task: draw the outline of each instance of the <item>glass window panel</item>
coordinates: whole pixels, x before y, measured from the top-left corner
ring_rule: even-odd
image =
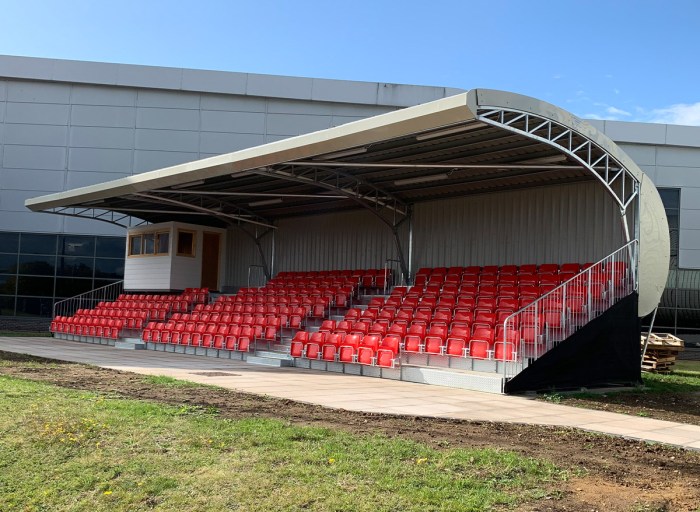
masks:
[[[94,282],[94,289],[100,288],[114,283],[120,280],[118,280],[100,279],[102,280],[95,279]]]
[[[52,277],[43,277],[19,276],[18,281],[18,289],[17,294],[20,295],[43,296],[53,296],[54,280]]]
[[[16,273],[17,265],[17,254],[0,254],[0,273]]]
[[[140,255],[142,251],[142,236],[140,235],[130,236],[129,241],[130,242],[129,253],[131,255]]]
[[[14,308],[15,304],[15,296],[10,297],[6,296],[0,296],[0,314],[4,316],[14,316],[15,312]]]
[[[123,278],[124,272],[124,260],[114,259],[105,259],[97,258],[95,261],[95,277],[119,279]]]
[[[11,295],[16,295],[16,285],[17,279],[15,275],[0,275],[0,294]]]
[[[155,251],[155,233],[143,234],[143,254],[147,254],[152,255]]]
[[[58,257],[58,264],[56,274],[60,276],[87,277],[92,277],[93,273],[93,269],[92,268],[94,260],[93,258],[76,257]]]
[[[194,233],[187,231],[178,231],[177,252],[178,255],[183,255],[190,256],[194,255]]]
[[[42,275],[53,276],[55,268],[55,256],[25,255],[19,255],[19,274]]]
[[[658,191],[659,193],[665,208],[668,209],[679,209],[680,205],[680,189],[674,188],[659,188]]]
[[[169,233],[158,233],[156,239],[156,254],[169,254]]]
[[[669,227],[669,229],[678,229],[679,227],[679,216],[677,212],[671,213],[672,212],[667,212],[667,216]]]
[[[22,233],[20,239],[20,252],[27,254],[56,254],[57,235],[33,234]]]
[[[17,253],[19,245],[19,233],[4,232],[0,232],[0,252]]]
[[[17,316],[31,316],[52,317],[53,300],[51,298],[17,297]]]
[[[97,237],[96,242],[96,256],[99,257],[123,258],[125,251],[125,238],[121,237]]]
[[[94,256],[95,245],[94,236],[81,236],[61,235],[59,238],[59,254],[69,256]]]
[[[65,297],[70,297],[89,291],[93,289],[93,284],[91,279],[58,278],[56,280],[56,296]]]

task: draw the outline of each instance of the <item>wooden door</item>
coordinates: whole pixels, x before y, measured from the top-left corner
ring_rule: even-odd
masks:
[[[211,290],[218,290],[220,250],[220,233],[215,233],[203,232],[203,239],[202,263],[201,278],[201,287],[205,287]]]

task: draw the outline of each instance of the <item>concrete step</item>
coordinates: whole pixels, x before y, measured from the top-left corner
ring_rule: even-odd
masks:
[[[146,350],[147,347],[145,342],[137,338],[122,338],[114,342],[114,347],[118,349],[131,350]]]
[[[401,366],[401,379],[405,381],[478,391],[502,394],[506,380],[503,376],[496,373],[426,367],[407,365]]]
[[[294,360],[291,358],[272,357],[265,355],[248,355],[246,359],[246,363],[264,366],[277,367],[290,367],[294,366]]]

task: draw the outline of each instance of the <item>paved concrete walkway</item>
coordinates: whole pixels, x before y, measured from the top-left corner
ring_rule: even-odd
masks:
[[[142,350],[138,351],[121,350],[111,347],[45,338],[30,338],[0,337],[0,350],[89,364],[142,374],[161,375],[253,393],[267,395],[348,410],[463,419],[576,427],[585,430],[700,450],[700,426],[651,419],[548,403],[527,398],[492,394],[451,388],[293,368],[273,368],[249,365],[245,362]],[[232,375],[207,375],[207,372],[228,373]]]

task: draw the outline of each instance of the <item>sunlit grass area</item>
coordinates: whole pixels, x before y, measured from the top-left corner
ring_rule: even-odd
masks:
[[[453,449],[437,450],[416,442],[379,436],[363,436],[321,428],[301,427],[270,419],[232,420],[218,417],[216,411],[187,405],[170,406],[66,389],[8,377],[0,377],[0,433],[0,510],[102,511],[167,510],[171,511],[244,510],[403,510],[485,510],[502,505],[513,506],[549,495],[567,475],[552,464],[493,449]]]

